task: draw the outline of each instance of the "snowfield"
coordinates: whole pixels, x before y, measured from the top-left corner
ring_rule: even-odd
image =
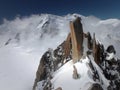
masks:
[[[28,17],[19,18],[19,17],[11,21],[7,20],[4,20],[2,24],[0,26],[0,90],[32,90],[32,87],[34,82],[35,76],[40,60],[40,59],[43,54],[48,48],[52,48],[54,49],[65,40],[67,36],[70,31],[69,25],[69,21],[73,20],[75,15],[81,16],[82,20],[83,28],[84,32],[88,32],[95,33],[99,41],[105,45],[105,49],[108,45],[114,44],[116,51],[116,56],[120,58],[120,20],[118,19],[114,19],[102,20],[93,16],[90,16],[86,17],[81,15],[75,14],[69,14],[65,16],[59,16],[47,14],[42,14],[40,15],[32,15]],[[90,83],[95,83],[88,76],[88,68],[86,65],[87,61],[87,57],[83,62],[83,63],[79,62],[75,64],[75,65],[78,70],[80,75],[80,79],[76,80],[72,79],[73,67],[71,60],[56,72],[54,74],[55,77],[52,79],[53,85],[54,83],[54,88],[61,87],[65,90],[87,90],[87,88],[92,84]]]
[[[76,62],[78,63],[74,64],[77,69],[78,73],[80,77],[79,79],[73,79],[73,64],[72,60],[67,63],[57,71],[54,73],[57,73],[53,76],[55,76],[52,80],[53,85],[54,89],[59,88],[57,87],[62,87],[63,90],[86,90],[90,88],[90,87],[94,82],[89,76],[88,74],[89,70],[87,66],[87,64],[89,61],[89,59],[87,58],[85,59],[81,59],[80,61],[82,62]]]
[[[35,76],[37,66],[38,66],[39,55],[36,55],[28,53],[24,50],[23,50],[19,47],[6,46],[0,49],[0,90],[32,90],[32,88]]]

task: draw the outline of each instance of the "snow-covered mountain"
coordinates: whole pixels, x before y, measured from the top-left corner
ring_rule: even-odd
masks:
[[[34,15],[29,17],[21,18],[16,18],[15,20],[11,21],[4,20],[4,22],[1,26],[0,24],[0,35],[2,39],[1,47],[7,44],[15,44],[26,48],[29,49],[29,48],[33,50],[43,48],[44,51],[44,47],[41,47],[45,45],[47,40],[57,41],[55,44],[59,45],[61,41],[60,40],[65,38],[66,35],[67,37],[67,32],[69,32],[68,21],[66,21],[66,19],[62,17],[53,15],[42,14],[40,15]],[[55,48],[52,44],[53,43],[49,43],[49,45],[47,46]]]
[[[117,53],[116,52],[116,56],[120,58],[120,20],[118,19],[114,19],[102,20],[93,16],[89,16],[87,17],[77,14],[69,14],[65,16],[59,16],[47,14],[43,14],[39,15],[34,15],[27,17],[20,18],[18,17],[11,21],[7,20],[3,20],[5,21],[0,25],[0,90],[32,90],[33,82],[34,84],[35,73],[37,69],[39,62],[40,59],[42,55],[48,48],[52,48],[54,49],[65,40],[67,36],[70,31],[69,24],[70,21],[74,19],[75,16],[80,16],[82,19],[83,28],[84,32],[88,32],[93,33],[95,32],[96,36],[97,39],[107,47],[107,46],[112,44],[115,48]],[[57,73],[55,78],[53,79],[57,79],[57,75],[60,75],[60,73],[64,72],[61,68],[61,72]],[[59,79],[56,83],[65,78],[67,77],[63,76],[63,78]],[[87,72],[81,72],[83,75]],[[80,65],[83,66],[85,65]]]

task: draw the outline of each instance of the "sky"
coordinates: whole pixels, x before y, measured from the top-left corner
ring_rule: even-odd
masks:
[[[9,19],[13,19],[17,16],[28,16],[33,14],[37,14],[46,13],[58,15],[64,15],[68,14],[77,13],[86,16],[92,15],[102,19],[115,18],[120,18],[120,0],[0,0],[0,20],[2,20],[4,18]]]

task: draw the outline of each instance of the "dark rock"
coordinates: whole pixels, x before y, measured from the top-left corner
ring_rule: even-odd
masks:
[[[109,53],[112,53],[116,54],[116,52],[113,45],[109,45],[111,46],[108,46],[107,50],[105,50]]]
[[[92,39],[90,33],[88,31],[87,35],[88,43],[88,49],[90,49],[91,51],[92,47]]]
[[[5,44],[6,45],[8,45],[12,39],[11,38],[9,39],[8,40]]]
[[[35,90],[35,86],[36,87],[38,82],[43,80],[46,79],[47,75],[46,70],[46,63],[48,63],[48,57],[47,56],[48,52],[46,52],[42,57],[40,61],[40,63],[38,67],[38,69],[36,73],[36,76],[33,88],[33,90]]]
[[[90,89],[91,90],[103,90],[103,89],[100,84],[95,83],[95,85],[94,83]]]

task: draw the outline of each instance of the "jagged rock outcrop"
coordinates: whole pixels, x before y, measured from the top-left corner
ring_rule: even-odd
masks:
[[[52,77],[52,73],[58,69],[59,68],[64,64],[64,60],[66,60],[66,62],[71,59],[71,55],[70,54],[66,58],[64,53],[65,52],[64,49],[66,48],[64,46],[65,45],[65,42],[62,43],[62,44],[57,47],[57,49],[53,50],[50,49],[44,53],[40,61],[40,63],[38,67],[36,74],[35,82],[34,82],[33,90],[35,90],[36,86],[37,86],[37,84],[39,81],[45,80],[46,83],[48,83],[48,80],[47,79],[49,78],[49,83]],[[51,88],[51,87],[47,87],[47,84],[45,84],[43,88],[44,88],[44,90],[48,90],[48,88]],[[47,89],[46,88],[47,87]]]
[[[83,30],[81,22],[81,18],[79,17],[77,17],[75,21],[71,22],[73,21],[70,22],[71,34],[72,48],[72,54],[73,62],[75,63],[82,57],[83,53]]]
[[[92,49],[94,60],[98,65],[99,65],[101,61],[102,61],[104,56],[103,57],[104,52],[104,48],[103,45],[96,41],[95,34],[93,36],[93,44]]]
[[[43,90],[52,90],[52,84],[50,78],[47,78],[47,79],[43,85],[44,85],[44,86]]]
[[[114,58],[114,54],[117,54],[113,45],[107,46],[109,47],[105,50],[103,45],[96,40],[95,33],[93,36],[93,38],[92,38],[90,33],[88,32],[87,34],[83,32],[82,23],[81,25],[81,20],[78,16],[78,18],[70,23],[71,32],[69,34],[66,40],[54,50],[49,49],[42,57],[40,61],[40,63],[38,69],[36,73],[36,77],[33,89],[34,90],[37,85],[38,82],[42,82],[43,88],[43,90],[52,90],[52,85],[51,81],[53,72],[54,72],[57,70],[68,61],[72,59],[73,59],[73,63],[74,64],[84,56],[87,56],[89,59],[89,64],[88,64],[91,70],[92,76],[93,81],[98,82],[100,83],[98,84],[93,84],[90,89],[91,90],[103,90],[103,87],[107,88],[109,90],[120,90],[120,60]],[[73,76],[74,79],[78,79],[79,77],[79,75],[77,71],[77,69],[73,64]],[[87,41],[87,45],[86,45],[88,49],[85,51],[83,49],[83,41],[86,37]],[[110,81],[109,86],[108,85],[106,86],[103,84],[107,83],[102,80],[108,80]],[[62,88],[60,87],[55,90],[62,90]],[[88,52],[87,53],[87,55],[83,55],[84,52]],[[100,74],[101,72],[103,75],[102,77]],[[91,59],[92,56],[93,61]],[[93,63],[94,60],[95,63]],[[99,69],[99,70],[97,69],[98,67]],[[41,81],[45,80],[44,81],[44,82]],[[100,69],[100,73],[99,71]],[[103,78],[104,76],[104,79]]]
[[[48,57],[47,56],[48,52],[46,52],[42,57],[40,61],[40,63],[37,70],[36,75],[35,82],[34,83],[33,90],[35,90],[36,85],[37,87],[37,82],[38,82],[47,78],[46,69],[46,65],[48,62]]]
[[[92,38],[90,34],[90,32],[87,33],[88,45],[88,49],[90,49],[91,51],[92,47]]]

